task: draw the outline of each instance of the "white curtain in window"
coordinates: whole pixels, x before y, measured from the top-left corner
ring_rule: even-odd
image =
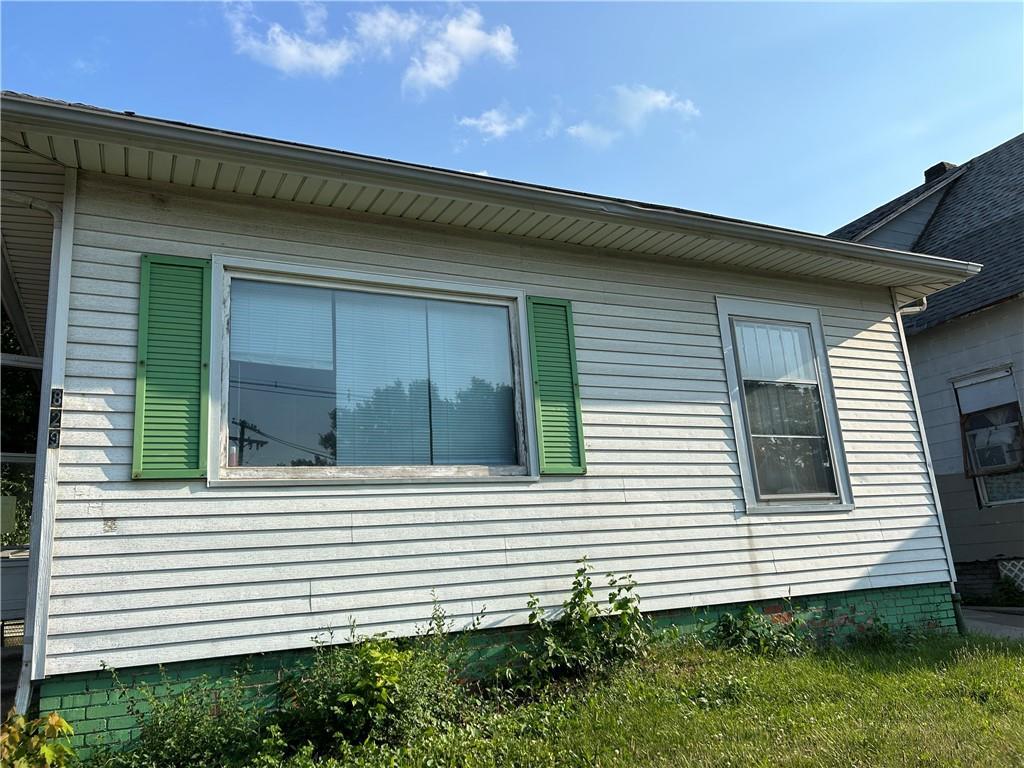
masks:
[[[762,381],[816,381],[810,330],[805,326],[794,326],[737,319],[734,323],[736,330],[736,344],[738,348],[739,364],[744,379],[758,379]]]
[[[431,301],[428,305],[428,325],[429,363],[431,382],[432,456],[434,464],[516,465],[516,447],[512,367],[508,308],[501,306],[453,302]]]
[[[419,298],[345,291],[336,291],[335,296],[337,363],[337,460],[339,465],[409,465],[430,464],[430,407],[428,391],[429,372],[427,353],[427,301]]]
[[[320,370],[333,370],[333,332],[331,291],[320,288],[235,279],[231,282],[229,358],[234,361]]]
[[[734,320],[739,361],[743,378],[767,381],[816,381],[813,350],[808,326],[761,322],[752,320]]]

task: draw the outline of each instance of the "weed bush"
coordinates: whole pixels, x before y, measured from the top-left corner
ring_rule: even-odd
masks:
[[[729,612],[722,613],[714,623],[702,622],[698,629],[698,637],[703,644],[710,648],[735,649],[756,655],[798,655],[807,650],[809,644],[804,621],[790,612],[786,614],[788,620],[778,621],[748,605],[739,615]]]
[[[91,763],[106,768],[140,768],[144,766],[157,766],[161,768],[190,768],[201,765],[241,766],[259,752],[266,727],[267,712],[251,705],[240,675],[215,682],[204,676],[186,684],[176,683],[162,670],[159,684],[139,683],[131,689],[121,682],[115,670],[111,670],[119,695],[126,703],[128,713],[141,724],[138,738],[128,750],[120,751],[110,748],[99,748]]]
[[[591,565],[583,557],[575,574],[569,597],[564,601],[560,612],[552,619],[542,607],[537,596],[531,596],[528,605],[530,609],[529,621],[533,632],[528,647],[514,649],[513,662],[498,675],[520,687],[529,687],[567,678],[579,678],[585,675],[607,672],[614,663],[642,656],[648,648],[651,636],[651,627],[640,611],[635,579],[630,575],[620,576],[608,574],[610,591],[607,600],[607,608],[603,608],[594,597]]]

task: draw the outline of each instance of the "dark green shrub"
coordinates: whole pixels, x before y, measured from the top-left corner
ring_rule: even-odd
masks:
[[[279,719],[283,738],[295,749],[310,743],[316,754],[325,754],[345,743],[377,742],[395,745],[415,735],[443,728],[456,719],[466,694],[457,677],[465,656],[464,639],[451,636],[452,625],[441,607],[435,603],[431,622],[415,639],[402,642],[379,636],[357,640],[342,646],[317,646],[312,666],[284,682],[282,688],[282,709]]]
[[[318,754],[329,752],[339,741],[360,742],[367,740],[374,729],[379,728],[394,709],[401,674],[408,665],[412,653],[399,649],[393,640],[379,636],[356,641],[344,646],[317,645],[311,666],[282,683],[282,707],[280,721],[284,739],[295,748],[310,743]]]
[[[771,615],[763,613],[748,605],[739,615],[729,612],[722,613],[714,623],[702,623],[698,630],[698,637],[701,643],[710,648],[735,649],[757,655],[798,655],[805,651],[808,645],[804,622],[790,612],[782,614],[786,620],[774,620]]]
[[[578,678],[590,673],[606,673],[610,664],[644,655],[649,645],[652,630],[640,611],[636,583],[630,575],[619,577],[608,573],[610,591],[605,609],[594,599],[593,584],[590,574],[592,568],[584,557],[575,573],[569,597],[563,602],[561,611],[552,619],[542,607],[537,597],[532,595],[528,603],[532,636],[526,648],[514,650],[513,663],[502,671],[501,676],[517,685],[534,685],[565,678]]]
[[[1013,580],[1008,577],[1002,576],[996,584],[992,596],[992,605],[1007,607],[1024,607],[1024,590],[1021,590]]]
[[[243,765],[260,750],[268,713],[254,706],[239,673],[225,680],[211,681],[206,676],[184,683],[174,682],[161,668],[161,680],[156,686],[144,681],[129,688],[120,681],[116,671],[112,671],[119,695],[126,703],[128,712],[139,724],[138,738],[125,749],[100,748],[90,761],[90,765],[112,768],[137,768],[152,766],[160,768],[185,768],[199,765],[231,767]]]

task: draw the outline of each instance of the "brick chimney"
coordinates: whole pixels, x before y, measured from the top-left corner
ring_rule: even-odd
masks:
[[[949,171],[959,167],[955,164],[943,161],[936,164],[924,171],[925,182],[929,183],[939,178]]]

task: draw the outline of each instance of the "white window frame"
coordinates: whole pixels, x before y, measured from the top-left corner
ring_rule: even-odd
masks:
[[[838,415],[821,318],[818,308],[738,297],[716,296],[720,330],[737,454],[746,509],[748,513],[848,512],[855,508]],[[761,498],[758,490],[752,452],[752,443],[743,403],[743,391],[732,321],[738,319],[802,325],[809,327],[828,442],[835,474],[837,494],[824,497],[820,494],[780,497],[771,499]]]
[[[1024,416],[1024,400],[1021,396],[1021,391],[1017,386],[1016,375],[1011,361],[1002,364],[964,375],[955,377],[949,380],[952,387],[958,416],[962,418],[963,414],[960,409],[959,388],[981,383],[1005,376],[1009,376],[1013,389],[1016,394]],[[979,501],[982,507],[996,507],[1008,505],[1019,504],[1024,501],[1024,497],[998,501],[990,501],[985,483],[986,475],[971,476],[977,490]],[[965,453],[963,457],[965,474],[968,470],[967,462],[971,459]],[[964,439],[963,430],[959,426],[958,418],[958,428],[961,443]]]
[[[320,485],[538,481],[539,460],[533,402],[525,292],[504,287],[376,274],[325,267],[298,260],[262,260],[213,254],[213,306],[210,377],[210,431],[208,437],[208,485]],[[228,467],[228,426],[230,282],[237,279],[394,295],[403,295],[505,306],[509,309],[515,397],[517,449],[523,461],[513,468],[481,465],[285,467]]]

